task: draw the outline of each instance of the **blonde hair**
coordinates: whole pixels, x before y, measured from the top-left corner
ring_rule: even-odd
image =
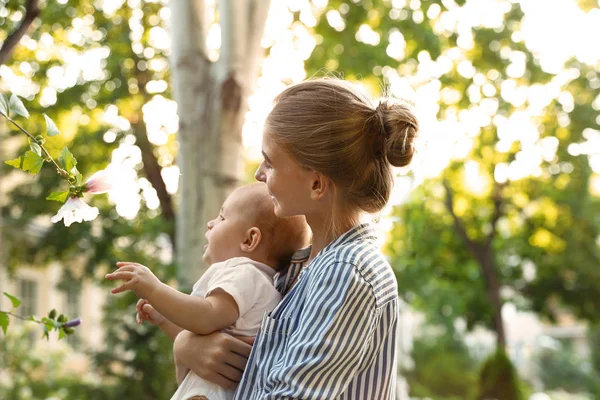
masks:
[[[275,100],[274,108],[267,118],[265,129],[271,139],[285,150],[301,167],[319,172],[333,181],[335,196],[329,231],[334,238],[340,235],[340,227],[348,223],[344,219],[350,211],[377,212],[383,208],[389,199],[393,185],[392,166],[399,167],[408,165],[413,157],[414,149],[413,142],[418,132],[418,122],[411,108],[404,102],[385,100],[375,107],[370,98],[362,93],[354,84],[339,79],[323,78],[303,82],[287,88]]]
[[[248,215],[250,219],[250,223],[261,231],[263,241],[269,249],[269,257],[273,263],[271,266],[277,269],[289,263],[293,254],[298,250],[308,245],[310,240],[310,230],[304,216],[300,216],[286,217],[282,218],[275,215],[273,202],[265,183],[253,183],[239,188],[246,196],[244,200],[244,205],[247,209]]]

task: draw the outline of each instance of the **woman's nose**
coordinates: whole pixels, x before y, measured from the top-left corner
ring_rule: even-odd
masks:
[[[263,170],[263,164],[261,163],[257,170],[255,174],[255,179],[258,181],[262,182],[266,182],[266,178],[264,173]]]

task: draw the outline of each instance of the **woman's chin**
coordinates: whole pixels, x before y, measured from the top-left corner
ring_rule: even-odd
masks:
[[[285,217],[284,213],[283,213],[281,208],[277,202],[275,200],[274,203],[274,212],[275,216],[280,217],[278,218]]]

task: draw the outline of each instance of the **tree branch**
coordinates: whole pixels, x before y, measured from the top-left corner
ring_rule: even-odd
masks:
[[[41,13],[38,4],[38,0],[27,0],[25,17],[17,29],[7,37],[0,49],[0,65],[5,64],[11,55],[15,47],[27,31],[35,18]]]
[[[461,220],[456,214],[453,209],[454,193],[448,181],[444,178],[443,185],[447,193],[445,203],[446,207],[453,218],[456,230],[463,239],[470,250],[479,263],[484,277],[484,281],[486,285],[486,292],[493,309],[493,316],[494,326],[497,336],[497,343],[498,347],[504,349],[506,344],[504,326],[501,313],[502,305],[502,300],[500,296],[500,284],[493,254],[487,243],[483,244],[477,242],[469,238]],[[494,203],[496,206],[496,212],[493,218],[493,226],[495,227],[497,221],[500,217],[501,199],[499,195],[501,188],[494,192]]]
[[[169,236],[174,249],[176,244],[175,231],[175,213],[173,205],[172,197],[168,192],[164,181],[161,174],[162,167],[159,164],[154,152],[154,146],[148,141],[146,125],[143,119],[143,113],[141,110],[130,123],[132,124],[137,146],[141,151],[144,173],[157,193],[163,216],[170,225],[167,233]],[[143,96],[145,104],[151,99],[151,95],[146,91],[146,85],[151,78],[148,71],[141,71],[136,67],[135,77],[137,81],[138,89]],[[136,59],[135,66],[139,60]]]
[[[493,192],[492,197],[494,205],[494,213],[491,220],[491,230],[487,237],[485,244],[485,247],[488,248],[491,246],[492,242],[495,237],[497,233],[497,224],[500,218],[504,215],[503,210],[503,201],[502,192],[506,184],[495,184]]]
[[[456,214],[453,209],[454,193],[446,179],[443,180],[443,185],[446,191],[446,195],[445,204],[448,211],[451,215],[454,221],[455,228],[458,233],[475,256],[479,257],[478,256],[481,252],[481,246],[470,238],[468,236],[461,220]]]
[[[247,10],[244,4],[248,0],[223,0],[218,1],[219,15],[219,21],[221,29],[221,45],[218,63],[222,66],[216,70],[221,75],[219,80],[223,80],[226,76],[236,75],[241,73],[243,63],[248,51],[247,46],[246,26],[248,19],[246,14]]]
[[[168,192],[164,181],[161,174],[161,168],[153,151],[153,147],[147,137],[147,132],[145,123],[142,119],[138,119],[133,125],[136,144],[141,150],[144,171],[146,176],[156,191],[159,199],[163,215],[166,221],[174,224],[175,220],[175,214],[173,206],[172,197]],[[168,233],[172,241],[172,244],[175,245],[175,238],[174,229],[170,228]]]
[[[246,51],[245,64],[245,72],[246,76],[243,82],[251,82],[251,86],[255,82],[264,54],[264,49],[262,48],[261,41],[269,11],[271,2],[266,0],[247,0],[248,4],[247,19],[248,17],[247,31],[245,51]],[[251,87],[246,87],[245,90],[251,90]]]
[[[171,27],[171,41],[178,50],[172,56],[171,64],[176,67],[179,63],[184,62],[189,59],[193,60],[196,54],[200,53],[203,57],[207,58],[207,50],[206,41],[208,30],[208,18],[206,14],[206,7],[205,0],[179,0],[168,3],[171,11],[171,21],[177,21],[177,27]]]

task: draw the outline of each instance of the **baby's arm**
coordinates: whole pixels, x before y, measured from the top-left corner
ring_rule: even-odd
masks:
[[[160,313],[173,324],[181,328],[197,334],[205,335],[228,327],[234,324],[239,316],[239,312],[237,304],[233,297],[224,291],[219,289],[213,291],[210,295],[205,298],[184,294],[164,284],[163,284],[149,296],[148,301],[153,305],[154,309]]]
[[[210,295],[204,298],[184,294],[163,283],[146,267],[140,264],[127,262],[119,262],[117,271],[106,275],[106,279],[113,280],[122,280],[127,281],[110,292],[114,294],[128,290],[132,290],[138,297],[148,300],[156,310],[172,323],[177,326],[197,334],[208,334],[225,328],[231,325],[236,321],[240,314],[237,303],[232,296],[221,289],[213,290]]]
[[[146,299],[140,299],[137,304],[137,321],[140,325],[144,319],[145,320],[158,327],[173,340],[174,340],[183,329],[180,327],[174,324],[157,311],[154,308]]]

